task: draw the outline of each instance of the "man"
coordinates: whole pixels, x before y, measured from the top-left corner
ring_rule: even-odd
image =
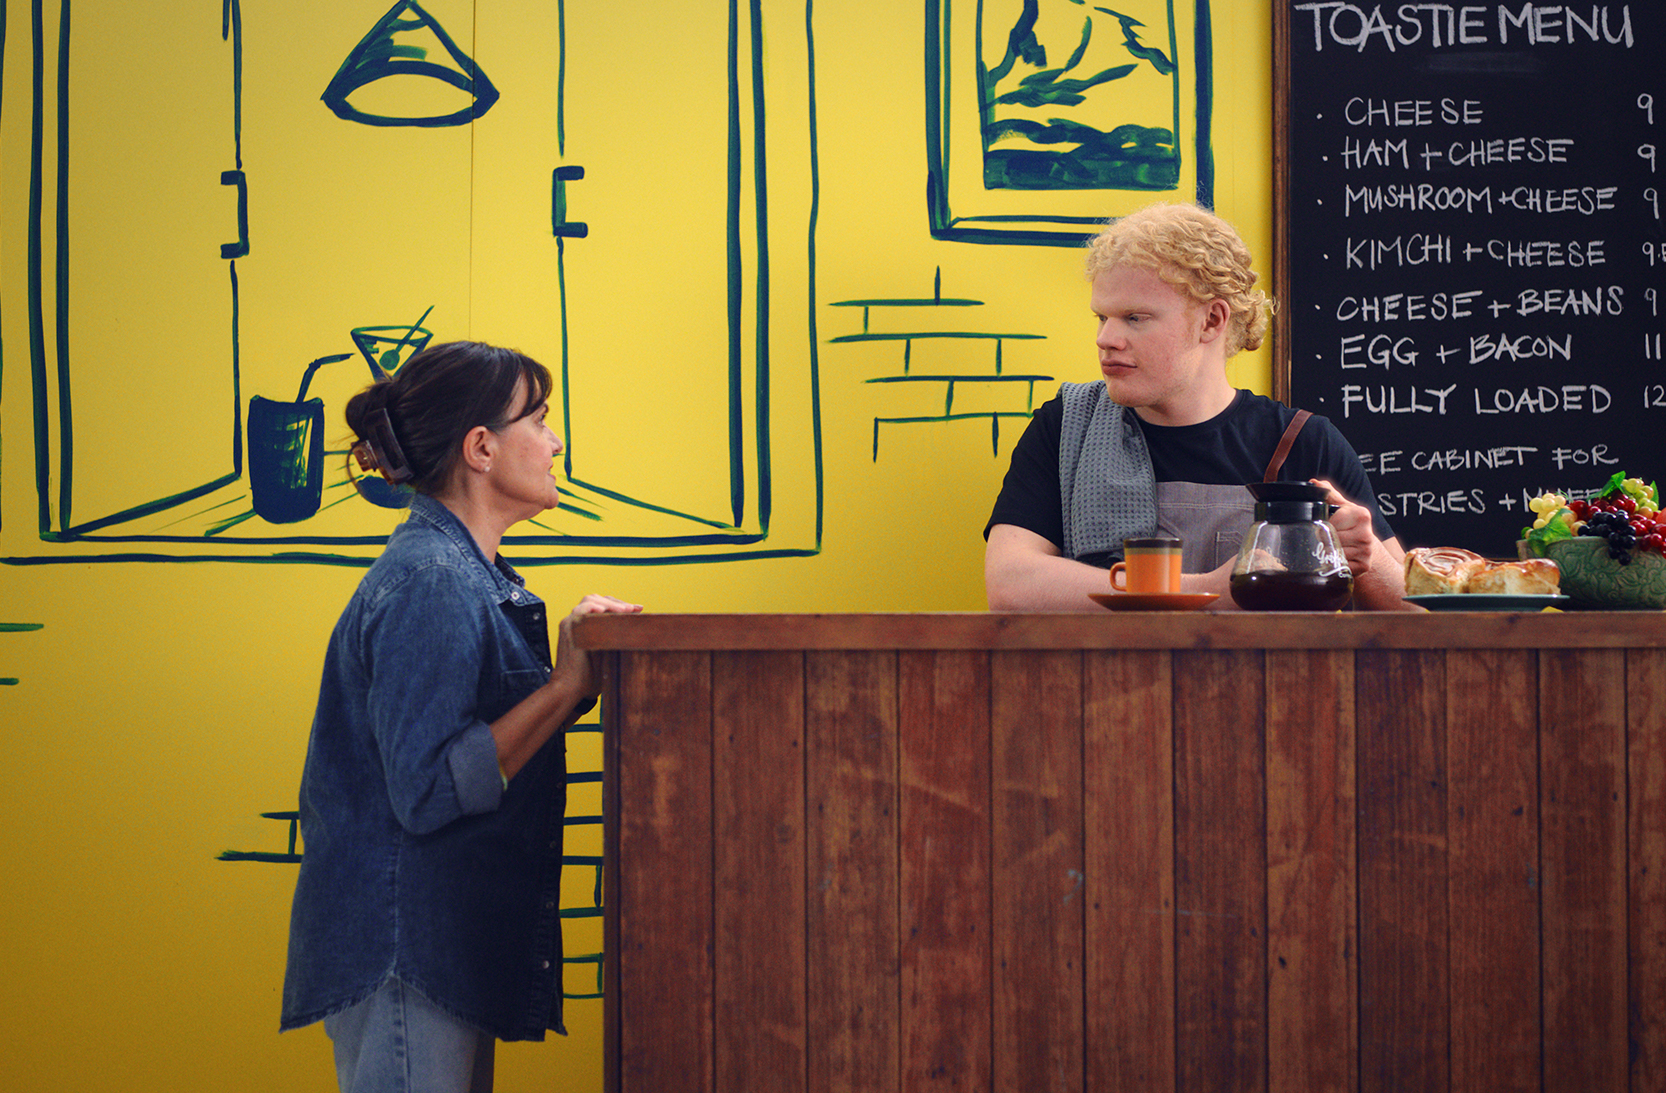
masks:
[[[1242,348],[1257,349],[1265,335],[1272,306],[1256,285],[1248,249],[1231,225],[1194,205],[1155,205],[1112,223],[1089,243],[1087,267],[1102,382],[1062,385],[1060,394],[1038,410],[1014,450],[1010,468],[986,529],[986,592],[992,610],[1094,610],[1088,594],[1109,591],[1106,569],[1121,556],[1122,538],[1164,534],[1184,540],[1182,591],[1222,593],[1214,606],[1230,609],[1229,580],[1239,544],[1253,519],[1254,502],[1244,487],[1277,463],[1276,480],[1314,482],[1326,488],[1336,509],[1331,518],[1355,581],[1354,606],[1379,609],[1402,608],[1404,553],[1376,507],[1369,481],[1355,451],[1328,420],[1314,415],[1292,430],[1297,411],[1230,385],[1226,360]],[[1288,430],[1295,433],[1286,453],[1276,455]]]

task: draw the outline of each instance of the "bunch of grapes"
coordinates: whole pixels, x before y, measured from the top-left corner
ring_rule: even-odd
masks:
[[[1666,512],[1662,512],[1660,491],[1657,485],[1617,472],[1588,500],[1570,500],[1565,492],[1547,492],[1530,499],[1529,507],[1536,519],[1521,532],[1535,553],[1543,557],[1549,544],[1574,536],[1602,537],[1611,557],[1621,565],[1629,564],[1637,551],[1666,556]]]
[[[1576,533],[1582,536],[1597,536],[1606,540],[1611,558],[1623,565],[1630,563],[1634,550],[1666,555],[1666,517],[1657,511],[1641,511],[1633,498],[1623,494],[1615,495],[1610,494],[1588,501],[1572,500],[1567,506],[1574,518]]]

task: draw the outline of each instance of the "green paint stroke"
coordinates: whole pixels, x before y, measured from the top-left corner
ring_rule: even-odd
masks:
[[[1032,415],[1029,411],[1020,412],[1014,411],[1007,412],[996,411],[973,413],[947,413],[940,415],[927,415],[889,418],[873,418],[872,461],[877,463],[880,431],[880,425],[935,424],[958,421],[987,420],[991,428],[992,453],[998,453],[999,437],[999,424],[1002,419],[1008,419],[1028,421]]]
[[[222,10],[222,40],[231,41],[233,48],[233,127],[235,162],[240,174],[243,164],[241,153],[242,102],[241,87],[242,65],[242,24],[239,0],[224,0]]]
[[[742,420],[743,310],[742,227],[741,223],[742,145],[740,102],[738,0],[729,0],[728,12],[726,184],[727,188],[725,226],[727,289],[726,309],[728,365],[728,441],[731,524],[738,527],[744,523],[745,487]]]
[[[1024,340],[1041,340],[1047,336],[1034,334],[999,333],[964,331],[920,331],[909,333],[869,333],[837,336],[829,339],[830,343],[868,342],[877,341],[907,341],[931,339]]]
[[[394,5],[351,51],[326,88],[321,98],[339,118],[372,126],[444,127],[468,124],[487,113],[501,95],[474,60],[462,51],[437,21],[412,0],[402,0]],[[402,117],[367,114],[351,106],[347,100],[353,92],[377,80],[396,75],[413,75],[437,80],[467,93],[472,101],[462,109],[443,115]],[[395,36],[427,30],[450,57],[455,66],[428,61],[426,47],[395,40]]]
[[[298,827],[299,811],[261,812],[262,818],[286,822],[288,826],[288,853],[226,850],[217,855],[218,861],[235,862],[298,863],[303,859],[297,849],[298,843]]]
[[[26,633],[33,630],[45,630],[47,623],[0,623],[0,633]],[[17,686],[20,681],[15,675],[0,676],[0,686]]]
[[[885,306],[896,307],[928,307],[941,306],[948,307],[971,306],[982,306],[984,301],[972,299],[952,298],[929,299],[925,298],[873,298],[838,301],[831,302],[829,306],[840,307],[852,307],[856,306],[867,307]]]
[[[952,384],[959,382],[988,383],[1008,383],[1019,382],[1032,384],[1039,381],[1047,381],[1055,378],[1049,375],[1035,374],[1011,375],[961,374],[911,374],[909,375],[873,377],[862,381],[867,384],[884,383],[945,382]]]
[[[806,281],[811,407],[811,425],[813,440],[813,463],[815,470],[815,551],[820,552],[823,537],[824,504],[823,453],[819,391],[819,340],[816,315],[817,283],[816,277],[817,259],[816,243],[819,219],[819,178],[817,80],[815,60],[814,0],[806,0],[804,15],[808,77],[808,117],[811,201],[806,233],[808,272]]]
[[[599,953],[567,956],[561,962],[565,965],[594,964],[596,970],[597,987],[594,993],[574,993],[563,991],[563,1000],[585,1000],[600,999],[604,997],[603,974],[604,955]]]

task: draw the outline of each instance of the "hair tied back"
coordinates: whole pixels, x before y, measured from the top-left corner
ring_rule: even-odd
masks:
[[[380,408],[368,415],[370,436],[363,438],[351,450],[362,471],[379,471],[390,484],[398,485],[414,477],[396,437],[386,408]]]

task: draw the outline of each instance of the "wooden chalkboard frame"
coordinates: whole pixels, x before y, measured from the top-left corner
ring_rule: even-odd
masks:
[[[1292,388],[1290,340],[1284,329],[1291,318],[1287,309],[1291,288],[1290,252],[1291,244],[1290,98],[1291,94],[1291,18],[1288,0],[1274,0],[1271,5],[1273,20],[1273,98],[1272,107],[1273,239],[1272,296],[1279,310],[1271,326],[1272,390],[1274,399],[1289,403]]]

